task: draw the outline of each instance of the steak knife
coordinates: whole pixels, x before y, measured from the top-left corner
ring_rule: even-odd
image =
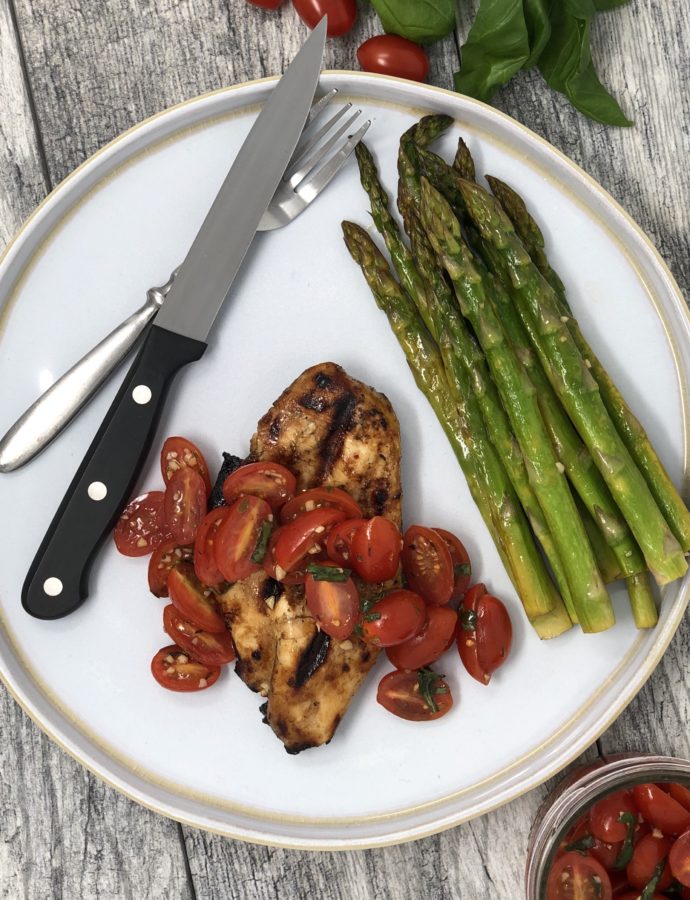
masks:
[[[247,137],[188,252],[166,300],[63,499],[31,565],[22,590],[22,604],[28,613],[40,619],[57,619],[74,611],[88,597],[88,577],[93,559],[129,497],[152,441],[170,384],[180,369],[203,356],[211,329],[304,128],[318,82],[326,34],[326,21],[323,17],[273,91]]]

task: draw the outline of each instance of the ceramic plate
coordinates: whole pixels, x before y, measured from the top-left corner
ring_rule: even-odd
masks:
[[[459,533],[469,548],[476,575],[507,601],[515,624],[513,656],[486,689],[463,674],[454,650],[438,665],[448,676],[457,704],[450,715],[434,723],[411,724],[387,714],[375,701],[375,684],[389,667],[383,657],[352,705],[331,744],[292,758],[261,720],[258,698],[229,669],[207,693],[182,695],[162,691],[148,673],[151,656],[168,641],[162,630],[162,602],[147,594],[146,561],[125,559],[107,542],[93,570],[88,601],[70,617],[52,622],[32,620],[20,607],[20,588],[36,548],[116,390],[118,377],[47,451],[23,470],[1,476],[0,671],[13,695],[54,740],[92,771],[134,799],[175,819],[250,841],[309,848],[360,848],[413,839],[476,817],[537,785],[585,749],[622,710],[652,672],[679,622],[688,599],[687,580],[663,591],[659,626],[646,634],[635,631],[623,592],[613,590],[618,625],[600,636],[572,633],[542,644],[528,626],[444,436],[341,240],[340,220],[370,221],[354,160],[307,213],[283,230],[259,236],[211,337],[209,349],[175,384],[154,447],[168,434],[187,434],[214,463],[223,449],[243,455],[258,418],[302,369],[329,359],[388,395],[403,430],[404,520],[438,525]],[[143,300],[145,288],[162,283],[184,254],[272,83],[271,79],[206,95],[156,116],[117,139],[70,176],[31,217],[0,264],[0,383],[3,387],[0,431],[4,431],[41,391]],[[397,138],[423,111],[444,111],[458,119],[440,149],[451,157],[459,134],[466,136],[481,171],[489,171],[518,186],[544,226],[549,250],[585,331],[648,430],[677,483],[686,476],[686,399],[689,361],[688,316],[678,288],[646,237],[601,188],[540,138],[490,107],[441,90],[376,76],[341,72],[323,75],[321,87],[340,89],[339,104],[353,98],[372,121],[369,140],[389,188],[394,185]],[[138,482],[142,489],[160,484],[154,451]]]

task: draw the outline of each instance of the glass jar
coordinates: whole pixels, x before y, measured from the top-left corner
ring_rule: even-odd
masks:
[[[630,753],[602,757],[590,764],[579,767],[562,780],[541,805],[535,818],[529,838],[525,877],[525,900],[545,900],[548,875],[558,847],[565,834],[590,806],[608,793],[641,783],[671,781],[690,786],[690,760],[646,754]]]

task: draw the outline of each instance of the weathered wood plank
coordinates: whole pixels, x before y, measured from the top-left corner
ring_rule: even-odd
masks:
[[[268,12],[236,0],[200,0],[196,3],[160,0],[132,3],[127,0],[112,0],[107,4],[57,4],[52,0],[17,0],[17,14],[26,50],[27,66],[34,89],[40,127],[44,137],[52,179],[59,181],[100,146],[145,117],[182,100],[219,87],[282,72],[308,34],[289,3],[276,12]],[[355,30],[343,40],[329,40],[324,60],[324,68],[359,68],[354,53],[359,43],[378,31],[378,21],[372,10],[362,7]],[[448,86],[457,62],[453,36],[433,48],[432,82]]]

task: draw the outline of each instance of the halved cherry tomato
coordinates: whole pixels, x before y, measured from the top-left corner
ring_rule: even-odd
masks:
[[[161,452],[161,468],[165,485],[170,482],[174,473],[185,467],[193,468],[201,475],[205,483],[207,496],[211,490],[211,483],[207,464],[202,453],[196,445],[184,437],[174,436],[166,439]]]
[[[160,491],[151,491],[131,500],[122,513],[114,529],[114,541],[119,552],[127,556],[136,557],[147,555],[171,537],[164,518],[164,494]]]
[[[395,577],[398,570],[402,543],[401,533],[393,522],[382,516],[376,516],[368,520],[354,532],[351,544],[350,565],[364,582],[373,583],[387,581]]]
[[[151,670],[154,677],[160,685],[170,690],[181,692],[189,692],[202,690],[211,686],[216,682],[220,673],[220,666],[208,666],[190,659],[186,652],[176,645],[172,645],[163,648],[156,653],[151,662]]]
[[[406,531],[403,537],[402,565],[409,587],[424,598],[427,603],[437,605],[444,605],[450,600],[454,586],[453,564],[450,552],[444,539],[433,529],[413,524]]]
[[[669,792],[672,797],[686,809],[690,811],[690,789],[687,787],[679,783],[666,784]]]
[[[690,888],[690,829],[679,836],[674,842],[669,854],[669,864],[673,877],[683,885]]]
[[[188,546],[180,546],[175,542],[168,542],[163,544],[152,553],[148,568],[148,580],[149,588],[156,597],[168,597],[167,581],[170,570],[182,562],[190,561],[193,556],[193,549]]]
[[[407,590],[401,589],[392,591],[376,602],[362,615],[361,626],[363,640],[381,647],[389,647],[406,642],[419,633],[425,624],[427,612],[423,599],[419,595]]]
[[[339,565],[345,567],[350,567],[352,542],[354,535],[360,526],[366,524],[367,520],[360,518],[350,518],[334,526],[329,535],[326,544],[326,548],[328,557]]]
[[[351,635],[359,614],[359,591],[349,576],[343,581],[320,580],[312,574],[307,574],[305,581],[305,594],[307,607],[323,631],[336,639],[344,640]],[[337,572],[341,572],[340,567],[327,563],[318,565],[323,569],[332,569]]]
[[[304,513],[281,528],[275,544],[274,553],[277,566],[285,572],[289,572],[296,568],[302,559],[308,555],[314,555],[323,551],[330,529],[345,518],[345,514],[339,509],[324,507],[313,509]]]
[[[207,489],[203,478],[195,468],[186,466],[175,471],[166,487],[164,502],[165,523],[170,532],[172,539],[181,544],[190,544],[194,542],[197,529],[207,511]]]
[[[223,581],[223,575],[216,563],[215,554],[215,548],[218,529],[231,513],[231,508],[221,506],[210,511],[204,518],[197,530],[194,546],[194,569],[198,579],[204,584],[208,586],[216,585]]]
[[[230,632],[226,631],[217,633],[212,633],[204,631],[181,616],[173,604],[169,604],[163,611],[163,626],[167,635],[196,661],[209,666],[223,665],[232,661],[235,657],[235,650]]]
[[[296,478],[289,470],[280,464],[269,462],[256,462],[239,467],[226,478],[223,487],[223,495],[227,504],[232,505],[240,496],[251,495],[264,499],[274,510],[278,510],[282,505],[292,498],[296,489]]]
[[[477,583],[465,595],[458,611],[459,617],[456,638],[458,650],[463,664],[471,676],[484,685],[488,684],[492,675],[507,659],[512,643],[512,624],[504,604],[496,597],[487,593],[483,583]]]
[[[363,43],[357,50],[357,58],[364,71],[379,73],[422,82],[426,79],[429,68],[429,59],[423,48],[407,39],[395,34],[374,36]]]
[[[328,15],[327,37],[338,37],[351,30],[355,22],[357,14],[357,7],[356,0],[293,0],[293,6],[300,17],[310,29],[314,29],[324,15]]]
[[[610,878],[603,866],[595,858],[583,856],[576,852],[568,852],[555,861],[549,873],[547,884],[547,900],[612,900],[612,890]]]
[[[215,550],[215,562],[223,577],[230,582],[235,582],[245,578],[260,569],[263,559],[254,558],[264,527],[268,528],[273,520],[273,514],[267,502],[261,498],[248,495],[237,500],[229,509],[228,515],[223,519],[214,538]]]
[[[343,513],[342,518],[362,518],[362,512],[358,504],[345,490],[335,487],[320,487],[307,490],[297,494],[280,509],[280,522],[288,523],[306,512],[313,511],[318,508],[325,507],[336,509]]]
[[[649,784],[636,785],[632,790],[633,798],[638,809],[649,823],[656,827],[666,835],[672,835],[679,834],[690,827],[690,811],[686,810],[679,802],[655,785]]]
[[[262,564],[263,568],[267,575],[287,586],[291,586],[300,584],[304,584],[306,577],[306,568],[309,563],[316,561],[320,563],[326,562],[320,554],[306,557],[291,571],[287,572],[277,565],[275,558],[275,547],[283,526],[274,530],[270,536],[265,557]]]
[[[433,528],[445,541],[450,553],[453,567],[454,584],[449,603],[456,609],[470,584],[472,571],[468,553],[462,542],[451,532],[438,528]]]
[[[427,620],[418,634],[406,642],[387,648],[386,652],[390,661],[397,669],[418,669],[429,665],[438,659],[448,647],[452,641],[457,623],[457,612],[447,607],[427,606]]]
[[[168,578],[168,588],[171,600],[183,618],[189,621],[201,629],[213,633],[221,633],[227,629],[223,618],[212,599],[212,591],[201,584],[198,580],[190,563],[182,563],[170,571]]]
[[[626,874],[631,886],[640,889],[645,887],[654,874],[656,868],[662,861],[668,857],[672,842],[668,839],[653,832],[641,838],[635,846],[632,858],[626,868]],[[672,879],[670,867],[667,863],[664,868],[663,873],[656,886],[661,892],[670,886]]]
[[[448,685],[441,676],[429,670],[422,671],[396,670],[385,675],[379,684],[377,694],[377,702],[390,712],[408,721],[427,721],[440,718],[452,708],[453,699]]]
[[[628,813],[637,816],[637,810],[630,791],[616,791],[605,796],[591,807],[589,813],[589,820],[591,832],[598,839],[605,842],[623,841],[629,831],[625,820],[620,818],[623,814]]]

